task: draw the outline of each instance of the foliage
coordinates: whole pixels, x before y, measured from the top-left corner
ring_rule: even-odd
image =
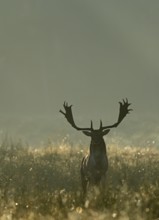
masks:
[[[0,151],[0,219],[4,220],[11,219],[36,219],[40,220],[44,219],[48,220],[55,219],[59,220],[66,219],[72,220],[97,219],[102,220],[106,219],[143,220],[155,219],[159,218],[159,152],[156,148],[139,148],[131,147],[119,148],[112,146],[108,149],[109,165],[109,170],[107,176],[106,189],[101,192],[97,189],[91,189],[86,198],[82,198],[80,180],[80,163],[82,158],[87,152],[79,146],[74,146],[64,143],[56,145],[49,144],[45,147],[33,148],[26,146],[25,148],[22,143],[14,143],[11,141],[6,140],[1,144]]]

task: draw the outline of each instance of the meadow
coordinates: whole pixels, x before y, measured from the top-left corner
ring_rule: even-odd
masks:
[[[17,142],[6,139],[1,144],[0,151],[0,220],[26,220],[24,219],[33,220],[61,220],[65,219],[74,220],[103,220],[107,219],[130,220],[154,220],[159,219],[159,150],[154,147],[143,148],[132,146],[121,147],[114,145],[108,146],[109,169],[107,176],[106,190],[101,193],[96,189],[88,195],[86,199],[83,199],[81,192],[80,171],[80,165],[82,157],[88,152],[88,146],[74,146],[66,142],[62,142],[58,144],[49,143],[42,147],[33,147],[27,146],[20,141]]]

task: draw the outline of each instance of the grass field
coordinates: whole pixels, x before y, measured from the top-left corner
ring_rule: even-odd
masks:
[[[74,220],[103,220],[107,219],[132,220],[151,220],[159,219],[159,150],[152,148],[125,147],[109,146],[108,150],[109,164],[109,170],[107,176],[106,190],[101,194],[95,189],[84,201],[81,194],[80,174],[79,170],[82,157],[86,154],[88,147],[72,146],[66,143],[56,144],[58,145],[48,144],[46,147],[32,148],[26,145],[25,148],[21,142],[17,143],[8,140],[4,140],[0,148],[0,219],[5,220],[19,219],[40,220],[44,219],[49,220],[56,219],[61,220],[65,219]]]

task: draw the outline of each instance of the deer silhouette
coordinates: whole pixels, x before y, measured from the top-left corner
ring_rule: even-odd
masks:
[[[93,123],[91,120],[91,126],[87,128],[83,128],[79,127],[75,124],[72,112],[72,105],[69,106],[68,103],[64,102],[63,106],[65,110],[65,112],[64,113],[61,109],[60,111],[66,118],[68,122],[72,125],[72,127],[79,131],[81,131],[86,135],[91,137],[90,149],[89,154],[84,157],[83,157],[81,165],[81,179],[84,196],[86,194],[88,186],[90,185],[94,185],[99,186],[99,185],[104,177],[105,180],[106,173],[108,169],[108,160],[106,146],[103,136],[104,136],[109,133],[110,129],[118,126],[124,118],[132,109],[128,109],[128,107],[132,104],[128,102],[127,98],[125,101],[123,98],[122,102],[119,102],[120,106],[119,110],[119,114],[117,122],[112,125],[107,126],[103,126],[101,120],[100,123],[100,128],[98,129],[94,129],[93,127]]]

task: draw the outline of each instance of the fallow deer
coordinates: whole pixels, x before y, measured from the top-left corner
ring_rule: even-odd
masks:
[[[103,126],[101,120],[100,123],[100,128],[98,129],[93,129],[93,123],[91,120],[91,126],[88,128],[83,128],[79,127],[75,124],[72,112],[72,105],[69,106],[65,101],[63,106],[64,106],[65,111],[64,113],[61,109],[60,111],[66,118],[69,123],[77,130],[81,131],[86,135],[91,137],[90,149],[89,154],[85,156],[82,160],[81,167],[81,177],[83,192],[85,195],[89,184],[90,185],[99,185],[101,181],[105,176],[108,169],[108,160],[107,156],[106,145],[103,136],[109,133],[110,129],[118,126],[124,118],[132,109],[128,109],[128,107],[132,104],[128,103],[128,99],[124,100],[123,98],[123,102],[119,102],[120,106],[119,110],[119,114],[117,122],[112,125],[107,126]]]

